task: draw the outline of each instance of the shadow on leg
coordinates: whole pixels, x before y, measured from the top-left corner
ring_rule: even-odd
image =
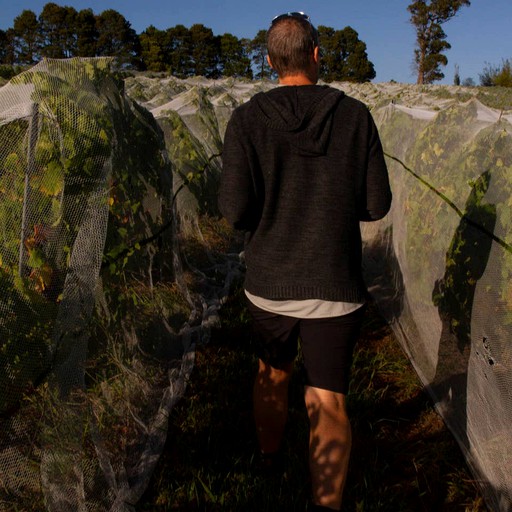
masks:
[[[310,450],[309,461],[312,484],[313,504],[336,510],[340,510],[343,490],[346,480],[352,442],[351,428],[346,409],[346,398],[344,394],[307,386],[305,392],[305,398],[310,424]]]
[[[286,364],[282,369],[276,369],[259,359],[259,365],[253,389],[253,406],[258,442],[263,455],[277,453],[281,445],[288,414],[288,386],[293,368],[293,363]]]

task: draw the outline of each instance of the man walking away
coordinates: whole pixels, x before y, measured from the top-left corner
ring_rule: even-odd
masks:
[[[312,484],[311,510],[340,510],[351,446],[351,429],[345,406],[353,351],[364,315],[366,291],[361,272],[361,239],[359,222],[380,220],[390,209],[391,197],[387,171],[377,130],[368,109],[360,102],[331,87],[317,85],[319,66],[318,35],[308,16],[300,12],[291,12],[275,17],[268,31],[268,62],[278,75],[280,86],[265,93],[259,93],[234,111],[225,134],[219,204],[221,212],[235,228],[245,231],[246,273],[244,287],[260,348],[258,372],[254,384],[254,412],[258,439],[264,461],[270,464],[278,458],[287,417],[288,386],[300,336],[306,377],[305,400],[310,422],[309,464]]]

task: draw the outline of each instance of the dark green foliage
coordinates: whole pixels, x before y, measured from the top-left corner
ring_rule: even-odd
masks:
[[[215,36],[211,29],[201,24],[195,24],[189,29],[181,24],[163,31],[150,26],[139,36],[141,49],[141,58],[145,69],[157,72],[168,72],[173,75],[182,78],[196,75],[211,78],[222,76],[252,77],[251,63],[248,53],[248,44],[246,40],[240,40],[233,35],[228,33],[221,36]]]
[[[183,25],[177,25],[176,27],[170,28],[166,31],[168,39],[166,42],[166,47],[168,54],[166,58],[169,60],[170,68],[169,70],[172,75],[182,78],[191,75],[190,43],[190,34],[188,29]]]
[[[141,58],[144,63],[145,70],[159,72],[167,70],[165,50],[167,37],[166,36],[166,32],[158,29],[151,25],[145,31],[141,33],[139,37],[141,52]]]
[[[218,56],[220,52],[218,44],[219,40],[214,35],[211,29],[206,27],[202,24],[194,24],[190,29],[191,55],[192,63],[194,71],[194,75],[211,77],[215,78],[218,74],[217,69]]]
[[[512,87],[512,59],[503,59],[501,66],[494,66],[488,63],[479,76],[481,86],[491,86]]]
[[[138,36],[124,16],[111,8],[96,16],[91,9],[84,9],[78,12],[72,7],[63,7],[51,2],[46,4],[38,17],[31,10],[25,10],[15,19],[13,28],[0,33],[0,62],[8,64],[33,65],[43,57],[54,58],[109,56],[114,57],[120,67],[137,65],[140,52]]]
[[[96,17],[91,9],[83,9],[76,14],[76,56],[82,57],[95,56],[97,47],[98,37],[98,30],[96,24]]]
[[[10,79],[18,73],[20,72],[20,69],[11,65],[1,65],[0,63],[0,78],[2,78],[8,80]]]
[[[266,46],[267,34],[267,30],[259,30],[255,37],[250,43],[251,58],[257,70],[255,77],[260,79],[271,77],[272,71],[269,66],[266,59],[267,51]]]
[[[358,38],[358,34],[355,30],[348,26],[341,30],[336,30],[330,27],[322,26],[318,26],[319,38],[319,42],[322,58],[321,62],[320,77],[327,82],[336,81],[367,82],[376,77],[376,75],[373,64],[369,61],[366,51],[366,44]]]
[[[445,77],[440,68],[449,62],[443,52],[451,48],[450,44],[446,40],[446,35],[442,28],[442,24],[455,16],[461,7],[470,5],[470,0],[416,0],[407,7],[411,15],[410,21],[415,28],[416,34],[415,65],[417,72],[417,84],[432,83]]]
[[[215,36],[211,29],[202,24],[195,24],[188,28],[181,24],[162,30],[151,25],[138,36],[123,15],[110,8],[96,16],[91,9],[76,10],[72,7],[63,7],[51,2],[45,5],[39,17],[31,10],[24,10],[15,20],[13,29],[0,32],[0,63],[8,64],[33,65],[43,57],[56,58],[108,56],[115,58],[119,68],[133,68],[156,72],[165,72],[177,77],[204,76],[208,78],[227,76],[250,78],[277,78],[266,59],[267,51],[266,45],[267,29],[259,30],[253,39],[240,39],[230,33]],[[323,60],[321,78],[326,81],[343,80],[355,82],[366,82],[375,78],[374,66],[368,59],[365,43],[359,39],[357,32],[350,27],[338,30],[328,27],[319,27]]]
[[[0,30],[0,64],[4,64],[12,66],[15,62],[15,37],[14,30],[10,28],[6,31]]]
[[[29,10],[24,10],[14,21],[13,34],[14,38],[13,42],[15,50],[18,56],[17,61],[21,64],[31,65],[37,60],[39,47],[38,26],[38,21],[35,13]]]
[[[47,3],[44,7],[39,17],[38,23],[40,35],[40,49],[42,57],[55,58],[62,58],[71,57],[76,54],[76,37],[75,39],[77,11],[71,7],[61,7],[54,3]]]
[[[130,23],[119,13],[112,9],[105,10],[97,17],[96,26],[98,33],[97,55],[115,57],[118,64],[121,67],[132,64],[139,53],[139,42],[137,34],[131,27]]]
[[[248,55],[248,48],[249,42],[246,40],[240,40],[235,36],[229,33],[226,33],[220,37],[220,71],[223,76],[245,77],[252,78],[252,72],[250,59]]]

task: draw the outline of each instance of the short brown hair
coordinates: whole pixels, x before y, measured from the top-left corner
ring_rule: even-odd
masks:
[[[289,16],[278,20],[272,24],[267,33],[267,49],[272,65],[274,69],[280,77],[302,73],[308,70],[311,64],[311,56],[315,47],[318,46],[318,35],[317,31],[311,23],[305,19]]]

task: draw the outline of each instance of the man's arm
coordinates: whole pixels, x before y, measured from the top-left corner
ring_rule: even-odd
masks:
[[[368,163],[363,195],[363,207],[360,216],[360,221],[375,221],[384,217],[390,209],[392,197],[387,170],[382,147],[377,128],[370,113],[368,112],[369,119],[368,158]]]
[[[257,223],[258,212],[254,182],[246,152],[240,140],[241,131],[235,113],[229,121],[225,134],[222,159],[223,165],[218,201],[219,209],[222,214],[234,228],[242,230],[252,230]]]

